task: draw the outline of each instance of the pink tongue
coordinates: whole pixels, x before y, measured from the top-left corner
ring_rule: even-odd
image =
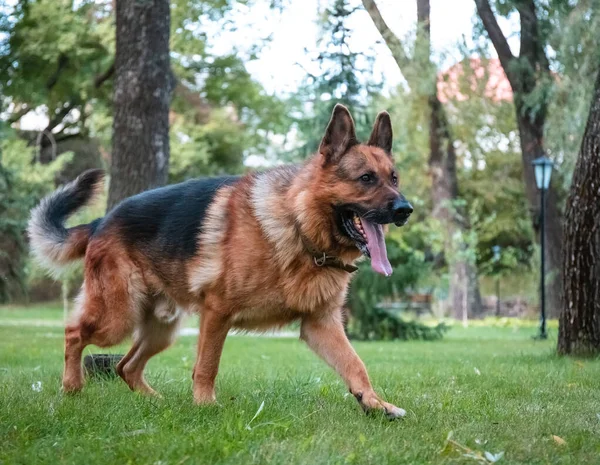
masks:
[[[392,272],[392,268],[387,256],[387,252],[384,239],[383,229],[380,224],[374,224],[366,220],[361,218],[362,226],[367,238],[367,244],[371,257],[371,265],[374,271],[375,271],[386,276],[391,276]]]

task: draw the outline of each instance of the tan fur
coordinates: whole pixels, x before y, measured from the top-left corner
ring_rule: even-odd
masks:
[[[187,268],[187,273],[189,276],[189,287],[192,293],[200,293],[202,289],[218,278],[222,271],[222,264],[219,250],[223,232],[227,226],[228,204],[229,198],[232,188],[225,187],[220,189],[218,194],[207,211],[206,218],[203,226],[204,232],[199,236],[198,241],[202,244],[202,248],[198,257],[190,261]]]
[[[194,399],[199,403],[215,402],[214,384],[224,341],[230,328],[264,330],[298,320],[302,322],[302,339],[338,372],[365,409],[381,409],[393,417],[402,415],[401,409],[382,401],[374,392],[364,366],[350,345],[343,331],[341,313],[351,275],[338,268],[316,266],[311,255],[305,249],[300,234],[304,235],[318,248],[350,264],[361,256],[355,245],[338,231],[331,212],[332,204],[339,202],[360,202],[369,208],[385,202],[389,191],[397,191],[391,183],[379,192],[357,190],[356,182],[340,178],[340,168],[355,178],[367,167],[384,177],[390,177],[393,167],[392,160],[380,148],[356,144],[336,164],[328,163],[325,153],[319,153],[300,168],[281,167],[265,173],[246,176],[234,185],[220,188],[210,207],[198,238],[199,248],[196,257],[182,261],[166,260],[152,264],[141,250],[123,247],[118,230],[106,232],[88,244],[85,259],[85,281],[75,317],[66,327],[64,390],[73,391],[82,388],[81,353],[86,344],[95,344],[102,347],[116,344],[134,332],[134,346],[118,366],[118,372],[132,389],[154,393],[144,380],[143,371],[149,358],[167,347],[172,341],[183,308],[199,310],[201,318],[198,358],[194,368]],[[151,270],[161,269],[160,276]]]

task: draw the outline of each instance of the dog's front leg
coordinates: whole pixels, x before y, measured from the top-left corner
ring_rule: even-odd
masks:
[[[193,387],[194,401],[198,404],[207,404],[216,402],[216,399],[214,387],[219,365],[220,359],[227,334],[231,326],[227,317],[215,311],[210,307],[205,307],[200,318],[200,332],[198,344],[198,353],[193,373]]]
[[[383,410],[388,418],[397,418],[406,415],[404,410],[384,401],[378,397],[371,385],[365,366],[350,344],[344,332],[341,315],[341,311],[338,311],[324,315],[312,315],[304,317],[301,326],[301,337],[309,346],[315,352],[334,368],[343,379],[351,392],[356,398],[365,411],[376,409]]]

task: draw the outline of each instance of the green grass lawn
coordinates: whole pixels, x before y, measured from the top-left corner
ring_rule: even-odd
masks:
[[[389,422],[380,415],[365,416],[333,372],[298,340],[236,336],[227,339],[217,386],[220,406],[198,408],[192,404],[191,375],[197,338],[183,335],[173,347],[151,360],[146,378],[165,398],[151,399],[131,393],[121,380],[89,381],[81,394],[67,398],[59,392],[63,349],[60,308],[0,308],[0,463],[149,464],[246,463],[295,464],[395,463],[450,464],[487,463],[482,454],[505,452],[498,464],[600,464],[600,360],[573,360],[554,356],[555,340],[541,342],[530,339],[536,328],[454,327],[441,342],[409,342],[355,343],[356,349],[365,361],[376,389],[391,402],[408,410],[405,420]],[[445,441],[452,431],[452,442]],[[123,346],[111,352],[127,350]],[[254,418],[263,402],[263,410]]]

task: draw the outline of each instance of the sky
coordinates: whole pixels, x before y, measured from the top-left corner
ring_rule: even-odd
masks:
[[[318,30],[317,21],[319,13],[327,3],[327,0],[289,0],[281,12],[270,9],[267,1],[259,2],[253,7],[238,5],[230,18],[237,30],[225,32],[214,25],[206,26],[215,54],[225,53],[235,49],[247,49],[269,35],[271,39],[260,52],[257,59],[247,63],[247,69],[265,88],[269,93],[282,95],[294,91],[306,75],[306,71],[314,73],[318,70],[312,57],[317,47]],[[432,49],[436,60],[442,68],[450,66],[461,59],[457,45],[464,40],[471,44],[475,8],[473,0],[431,0]],[[370,47],[375,48],[376,56],[373,72],[383,83],[383,92],[387,93],[402,81],[401,73],[366,11],[361,9],[352,15],[350,26],[353,32],[350,44],[353,51],[359,52]],[[377,0],[377,4],[386,22],[396,35],[402,38],[414,32],[416,20],[416,0]],[[32,112],[21,120],[23,129],[40,129],[46,126],[48,120],[39,112]],[[513,33],[514,21],[500,21],[501,26],[510,38],[512,48],[518,47],[517,36]],[[360,0],[352,0],[353,4],[360,5]]]
[[[318,33],[317,19],[327,0],[290,0],[289,5],[280,13],[272,12],[265,3],[260,7],[242,7],[234,15],[234,20],[239,26],[236,32],[222,34],[214,49],[216,53],[229,51],[233,47],[256,42],[259,37],[272,34],[270,43],[263,49],[258,59],[247,64],[248,71],[270,92],[281,93],[293,91],[306,74],[306,70],[315,72],[315,64],[306,50],[315,50]],[[431,0],[432,49],[436,60],[442,67],[448,67],[461,59],[457,45],[464,40],[471,44],[475,8],[473,0]],[[384,89],[388,90],[397,86],[402,80],[401,73],[366,11],[362,9],[352,15],[350,26],[353,31],[350,45],[353,51],[360,51],[369,47],[375,47],[377,57],[374,67],[374,75],[383,77]],[[398,37],[403,38],[414,32],[416,21],[416,0],[376,0],[385,21]],[[501,26],[510,35],[514,25],[509,21],[500,21]],[[518,46],[513,35],[511,46]],[[360,5],[360,0],[353,0],[352,4]]]

